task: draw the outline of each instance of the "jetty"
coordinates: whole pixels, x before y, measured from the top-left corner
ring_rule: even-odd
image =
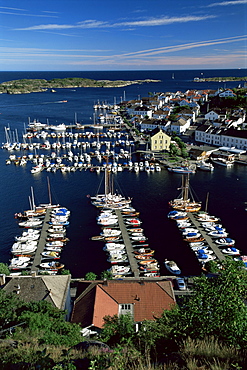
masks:
[[[116,214],[118,217],[118,222],[120,230],[121,230],[122,236],[125,246],[128,257],[131,270],[135,278],[139,278],[140,274],[140,272],[138,268],[138,264],[136,258],[135,260],[133,252],[134,250],[131,241],[129,237],[128,231],[124,222],[123,217],[120,210],[115,210]]]
[[[221,261],[225,259],[225,256],[218,247],[213,241],[213,240],[206,232],[201,226],[199,222],[196,219],[194,214],[190,212],[187,213],[187,214],[191,222],[195,227],[195,228],[199,230],[206,242],[212,250],[219,261]]]
[[[49,226],[48,222],[49,222],[52,208],[47,208],[40,236],[38,244],[33,261],[31,268],[31,271],[36,271],[37,273],[40,269],[39,265],[40,265],[42,257],[41,253],[45,251],[44,250],[46,242],[47,234]]]

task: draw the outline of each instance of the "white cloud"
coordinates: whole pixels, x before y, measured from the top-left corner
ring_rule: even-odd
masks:
[[[247,4],[247,0],[233,0],[231,1],[226,1],[213,3],[208,5],[207,7],[224,6],[238,5]]]
[[[129,21],[113,23],[105,22],[94,20],[87,20],[73,24],[44,24],[23,28],[19,28],[15,30],[47,30],[52,29],[50,30],[59,29],[77,29],[100,28],[106,28],[129,27],[140,27],[161,26],[176,23],[195,22],[215,18],[215,15],[207,15],[205,16],[195,16],[173,17],[164,17],[147,19],[145,20]]]

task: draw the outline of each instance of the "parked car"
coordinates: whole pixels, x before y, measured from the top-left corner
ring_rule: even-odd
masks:
[[[177,278],[176,280],[177,286],[179,290],[186,290],[186,284],[184,279],[182,278]]]

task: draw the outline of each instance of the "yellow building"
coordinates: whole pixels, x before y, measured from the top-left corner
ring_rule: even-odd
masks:
[[[164,132],[164,131],[159,128],[155,128],[151,133],[150,138],[150,149],[153,151],[165,151],[163,150],[169,151],[170,149],[170,147],[171,137]]]

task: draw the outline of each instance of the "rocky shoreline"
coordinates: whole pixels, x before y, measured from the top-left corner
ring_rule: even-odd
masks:
[[[77,88],[82,87],[86,88],[90,87],[99,88],[110,88],[123,87],[135,84],[152,83],[160,82],[160,80],[147,79],[143,80],[125,80],[127,81],[121,80],[112,81],[110,80],[97,80],[82,78],[66,78],[64,79],[55,79],[51,80],[39,79],[27,79],[8,81],[4,82],[0,84],[0,93],[15,94],[24,94],[36,92],[42,92],[51,90],[51,92],[55,92],[54,88],[55,89],[62,88]]]

